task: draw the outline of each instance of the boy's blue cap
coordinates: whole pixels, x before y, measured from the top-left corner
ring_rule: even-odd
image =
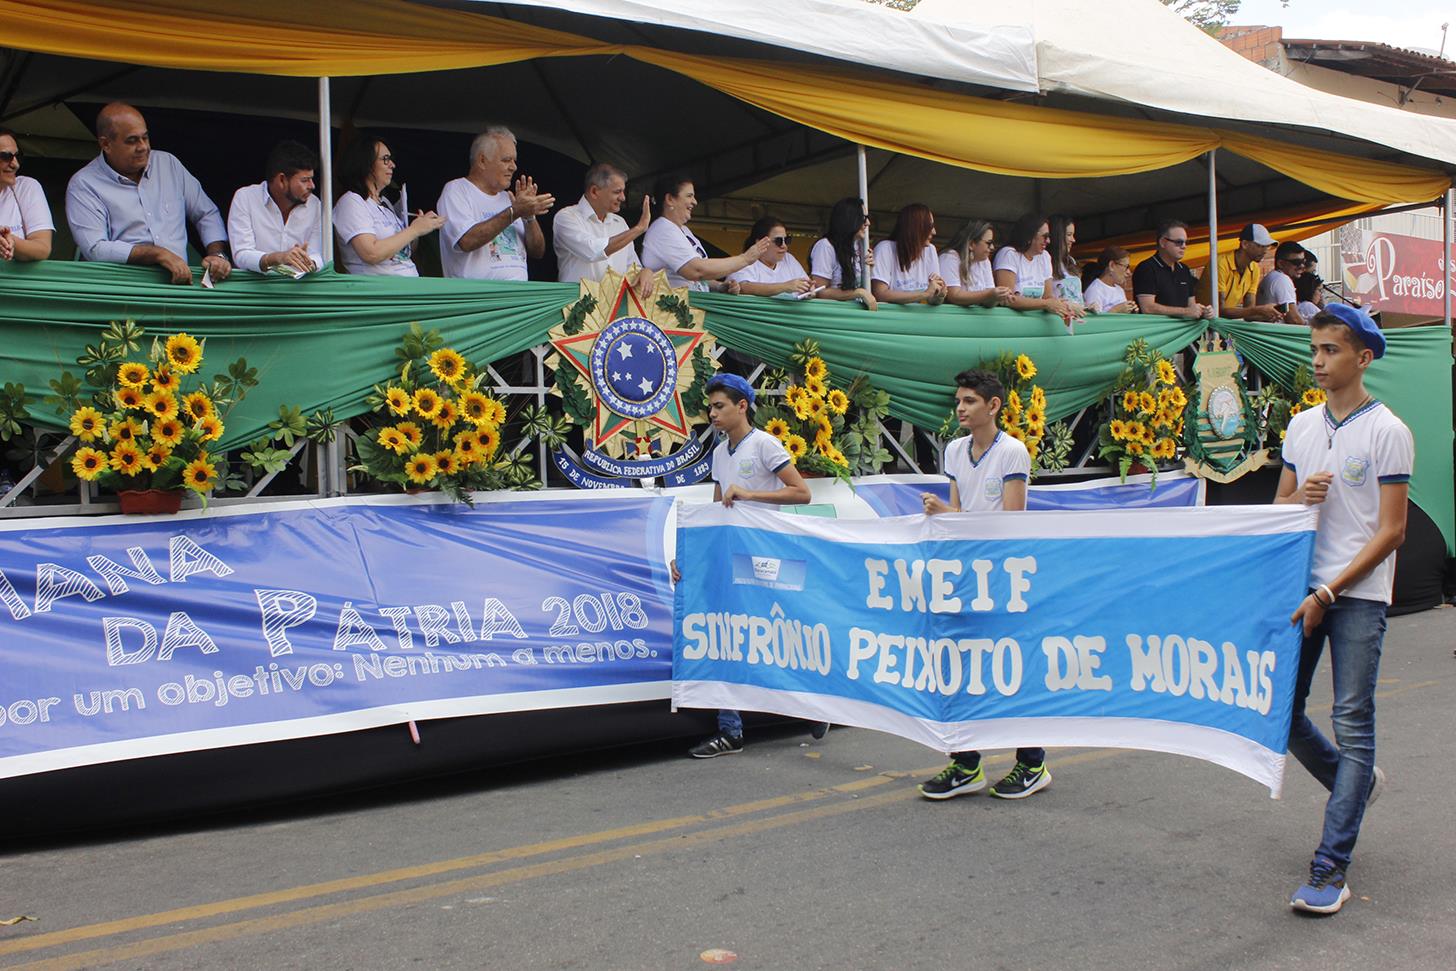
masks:
[[[720,373],[713,376],[707,383],[705,390],[708,394],[719,388],[736,390],[745,397],[749,406],[754,407],[755,393],[749,382],[740,375]]]
[[[1323,310],[1336,317],[1349,326],[1377,359],[1384,355],[1386,348],[1386,340],[1381,330],[1368,312],[1361,308],[1342,303],[1330,303]]]

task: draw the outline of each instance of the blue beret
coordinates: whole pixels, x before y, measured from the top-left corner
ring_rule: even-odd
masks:
[[[754,407],[755,393],[749,382],[744,378],[738,375],[729,373],[720,373],[713,376],[708,382],[705,389],[707,393],[720,389],[731,389],[743,395],[750,407]]]
[[[1324,312],[1331,314],[1350,327],[1359,339],[1372,351],[1375,358],[1382,358],[1386,349],[1386,339],[1378,326],[1368,312],[1361,308],[1342,303],[1330,303],[1324,308]]]

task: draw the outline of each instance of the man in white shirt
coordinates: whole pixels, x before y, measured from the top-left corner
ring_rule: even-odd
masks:
[[[539,259],[545,254],[545,239],[536,218],[552,209],[555,196],[538,192],[533,179],[523,176],[512,181],[517,169],[517,140],[506,127],[490,126],[473,140],[470,152],[471,166],[468,175],[445,184],[436,207],[445,220],[441,232],[441,260],[444,277],[484,280],[528,280],[526,256]]]
[[[642,267],[633,242],[645,233],[651,222],[651,196],[644,194],[641,215],[636,225],[629,226],[619,213],[625,201],[627,181],[624,172],[607,163],[596,163],[586,173],[583,196],[575,206],[558,211],[553,217],[553,244],[558,260],[559,281],[576,283],[582,279],[598,280],[610,268],[631,279],[639,297],[645,299],[651,294],[653,275]]]
[[[1297,308],[1298,301],[1294,280],[1304,272],[1306,251],[1298,243],[1286,242],[1279,245],[1275,254],[1275,269],[1261,280],[1256,299],[1258,305],[1272,305],[1280,317],[1281,322],[1304,326],[1307,322]]]
[[[321,203],[314,194],[317,157],[312,150],[295,141],[284,140],[270,152],[265,169],[266,181],[237,189],[228,213],[228,232],[236,267],[256,273],[268,273],[281,265],[296,276],[316,271],[322,264]]]

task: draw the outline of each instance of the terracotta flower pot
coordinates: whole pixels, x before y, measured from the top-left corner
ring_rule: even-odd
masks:
[[[148,489],[146,490],[123,490],[117,493],[121,511],[125,514],[174,514],[179,512],[184,492],[179,489],[166,490]]]
[[[1149,467],[1140,462],[1133,462],[1129,467],[1128,474],[1148,474],[1151,470]]]

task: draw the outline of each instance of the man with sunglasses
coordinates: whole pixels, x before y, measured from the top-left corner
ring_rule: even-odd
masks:
[[[1187,224],[1172,219],[1157,228],[1157,251],[1153,256],[1140,263],[1133,274],[1133,290],[1141,313],[1198,319],[1212,317],[1212,308],[1197,301],[1194,295],[1197,281],[1191,271],[1181,260],[1189,242]]]
[[[1304,272],[1306,251],[1297,242],[1281,243],[1275,253],[1275,269],[1265,276],[1259,287],[1257,303],[1263,305],[1272,305],[1279,314],[1278,321],[1303,326],[1308,324],[1297,308],[1298,300],[1294,280]]]

